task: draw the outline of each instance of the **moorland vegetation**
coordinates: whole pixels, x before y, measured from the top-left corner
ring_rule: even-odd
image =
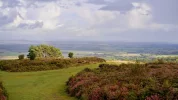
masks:
[[[8,94],[5,88],[2,83],[2,81],[0,81],[0,100],[7,100],[8,98]]]
[[[71,67],[83,65],[88,64],[101,63],[105,62],[105,60],[100,58],[94,57],[82,57],[84,58],[80,58],[64,59],[52,59],[54,58],[48,59],[41,59],[31,60],[27,59],[21,60],[4,60],[0,61],[0,68],[2,71],[17,72],[24,72],[37,71],[50,70],[66,68]]]
[[[105,64],[101,64],[100,63],[99,68],[93,70],[88,68],[87,68],[80,72],[75,76],[70,77],[67,83],[68,88],[67,89],[68,95],[76,97],[82,100],[178,100],[178,64],[174,63],[155,62],[157,63],[138,64],[140,63],[132,64],[123,64],[119,65]]]

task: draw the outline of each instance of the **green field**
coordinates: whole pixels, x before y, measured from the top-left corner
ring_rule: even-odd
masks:
[[[3,81],[3,83],[9,94],[9,100],[76,100],[75,98],[69,97],[65,91],[66,87],[66,85],[65,87],[66,82],[70,76],[74,75],[85,68],[95,68],[99,65],[97,64],[91,64],[93,65],[88,65],[77,67],[72,67],[65,69],[54,70],[50,71],[32,72],[15,73],[9,72],[2,72],[1,70],[0,74]]]

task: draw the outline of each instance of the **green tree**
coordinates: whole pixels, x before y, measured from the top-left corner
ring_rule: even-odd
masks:
[[[37,46],[32,46],[34,45],[30,46],[29,51],[28,49],[29,54],[27,56],[30,60],[34,60],[36,58],[37,48],[38,50]]]
[[[33,58],[31,59],[32,61],[34,57],[35,59],[36,57],[39,58],[57,58],[62,57],[62,53],[61,53],[60,49],[54,47],[54,46],[47,45],[41,44],[43,45],[32,46],[34,45],[30,46],[28,53],[29,51],[28,58]]]
[[[32,51],[30,52],[29,53],[27,56],[30,60],[35,60],[36,56],[36,54]]]
[[[73,54],[74,56],[73,52],[69,52],[68,56],[69,58],[73,58]]]

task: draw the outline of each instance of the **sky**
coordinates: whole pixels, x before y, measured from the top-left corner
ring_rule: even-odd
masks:
[[[89,41],[118,41],[141,42],[159,42],[174,43],[178,43],[178,0],[0,0],[0,40],[23,40],[58,41],[63,40],[70,41],[68,40]]]

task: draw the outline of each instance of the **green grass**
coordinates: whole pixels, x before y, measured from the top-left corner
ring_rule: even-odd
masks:
[[[75,98],[69,97],[65,91],[66,87],[66,82],[70,76],[74,75],[85,68],[95,68],[99,65],[97,64],[91,64],[93,65],[88,65],[77,67],[72,67],[64,69],[54,70],[50,71],[32,72],[14,73],[10,72],[2,72],[1,70],[0,74],[3,82],[3,84],[7,90],[7,91],[9,94],[9,100],[76,100]]]

